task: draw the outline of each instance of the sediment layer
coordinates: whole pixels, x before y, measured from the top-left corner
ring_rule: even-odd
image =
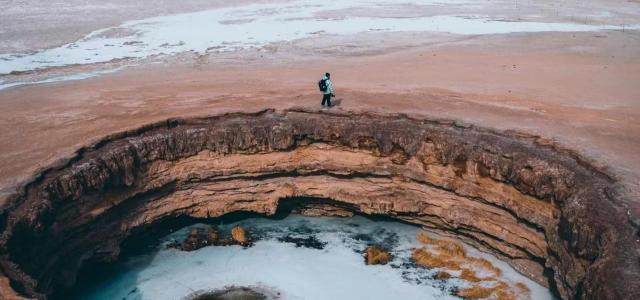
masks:
[[[86,259],[113,261],[118,258],[121,242],[127,237],[162,221],[181,216],[208,218],[238,211],[274,214],[280,200],[289,197],[308,197],[332,199],[356,212],[390,216],[458,237],[498,256],[532,279],[549,286],[563,299],[639,299],[640,293],[632,283],[640,281],[640,245],[637,230],[617,204],[620,190],[615,180],[570,151],[559,149],[540,138],[521,134],[498,132],[452,122],[415,119],[406,116],[290,110],[281,112],[269,110],[252,114],[230,114],[205,118],[173,119],[107,137],[93,145],[80,149],[74,157],[41,172],[10,198],[1,213],[0,260],[1,277],[9,278],[13,289],[22,296],[43,299],[58,289],[73,286],[78,269]]]

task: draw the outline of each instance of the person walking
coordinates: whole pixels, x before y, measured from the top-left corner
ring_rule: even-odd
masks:
[[[323,93],[323,96],[321,104],[324,108],[326,102],[326,107],[330,107],[332,106],[331,102],[331,98],[335,96],[333,87],[332,83],[330,79],[330,73],[326,72],[319,84],[320,91]]]

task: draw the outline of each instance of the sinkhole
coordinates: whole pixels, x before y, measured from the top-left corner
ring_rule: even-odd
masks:
[[[632,299],[639,293],[628,283],[640,280],[638,231],[619,204],[625,193],[614,177],[576,153],[540,137],[516,132],[503,132],[445,120],[434,120],[401,115],[293,110],[230,114],[188,119],[175,118],[108,136],[41,171],[12,194],[0,212],[0,279],[7,284],[5,294],[38,299],[106,299],[110,297],[132,299],[218,299],[266,299],[355,297],[386,298],[392,293],[409,298],[541,299],[555,297],[566,299]]]

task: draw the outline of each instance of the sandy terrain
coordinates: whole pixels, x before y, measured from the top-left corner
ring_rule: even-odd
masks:
[[[5,194],[39,168],[106,134],[175,116],[207,115],[233,111],[300,106],[320,108],[316,82],[324,71],[332,72],[338,96],[336,109],[399,112],[458,120],[495,128],[527,131],[551,138],[613,169],[624,180],[637,191],[640,174],[640,120],[640,53],[640,31],[609,31],[573,33],[522,33],[472,36],[428,33],[365,33],[347,37],[335,36],[312,38],[272,45],[260,51],[250,50],[202,55],[186,54],[161,59],[113,74],[85,80],[19,87],[0,91],[0,123],[5,129],[0,136],[0,191]],[[3,52],[48,47],[76,39],[93,27],[108,26],[129,18],[214,7],[196,1],[191,1],[181,9],[165,11],[158,9],[115,16],[98,18],[85,28],[75,25],[77,32],[51,25],[65,36],[51,42],[46,30],[33,35],[18,24],[2,33],[13,38],[12,30],[34,39],[3,45]],[[623,8],[638,7],[637,3],[623,2],[611,10],[622,22],[633,22],[637,15],[626,13]],[[556,20],[569,20],[571,15],[584,12],[574,7],[563,7]],[[612,17],[592,17],[592,22],[615,23]],[[603,7],[609,2],[592,1],[588,7]],[[105,7],[126,5],[115,1],[103,3]],[[89,13],[105,8],[84,7]],[[540,16],[551,18],[548,12]]]

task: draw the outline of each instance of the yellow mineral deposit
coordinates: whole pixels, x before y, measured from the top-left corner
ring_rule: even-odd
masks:
[[[495,266],[489,261],[483,258],[468,256],[463,246],[460,242],[449,240],[432,238],[426,232],[420,231],[416,234],[416,239],[426,246],[414,249],[412,256],[413,260],[418,264],[430,268],[438,268],[450,271],[460,271],[457,277],[475,285],[457,290],[456,295],[466,299],[485,299],[506,300],[529,299],[529,289],[522,283],[517,283],[513,287],[503,281],[498,280],[502,273],[500,269]],[[436,279],[444,280],[452,276],[444,270],[436,273]],[[484,273],[491,273],[493,276],[482,277],[478,275],[477,271]],[[498,282],[491,286],[491,282]]]
[[[242,227],[238,226],[235,226],[231,231],[233,241],[234,241],[241,244],[248,242],[247,237],[245,230]]]
[[[366,250],[366,263],[369,265],[377,265],[382,264],[382,265],[386,264],[391,260],[391,256],[389,252],[384,249],[381,248],[376,246],[369,246]]]

